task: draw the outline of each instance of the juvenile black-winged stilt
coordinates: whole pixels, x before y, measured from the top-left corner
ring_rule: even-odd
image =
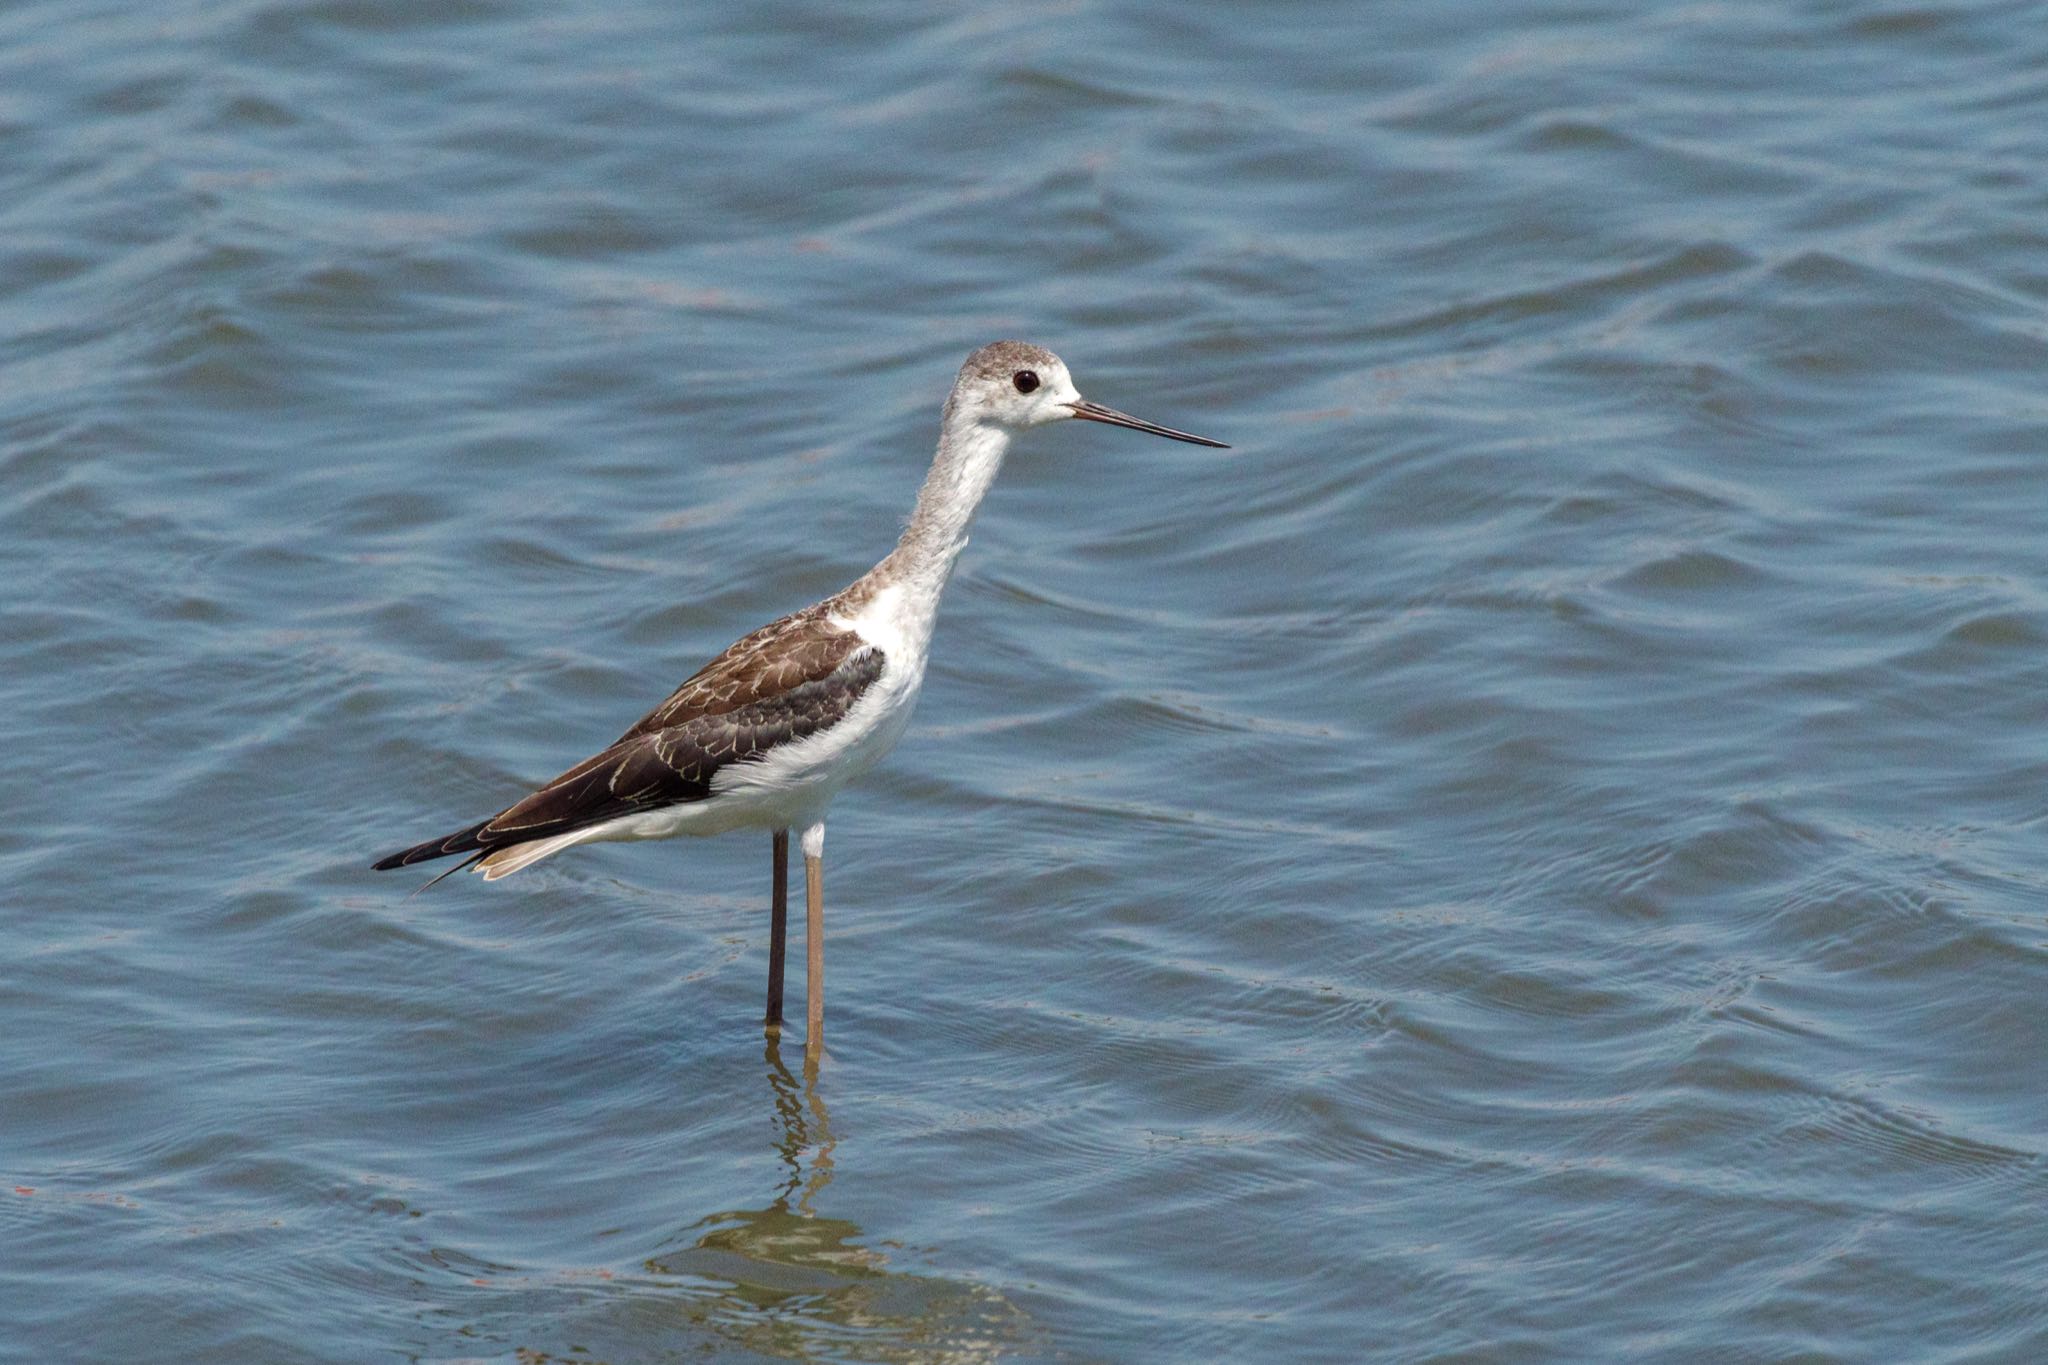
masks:
[[[937,607],[973,518],[1017,432],[1076,417],[1221,449],[1225,444],[1154,424],[1080,398],[1061,359],[1034,344],[1003,340],[983,347],[966,359],[945,405],[938,450],[902,539],[887,557],[841,592],[760,628],[732,644],[609,746],[491,818],[382,858],[379,871],[467,852],[466,866],[493,881],[578,843],[715,834],[742,827],[770,829],[774,862],[767,1023],[780,1025],[786,935],[788,832],[800,830],[807,888],[807,1053],[815,1062],[822,1044],[823,978],[822,862],[826,808],[842,786],[878,761],[903,733],[922,684]]]

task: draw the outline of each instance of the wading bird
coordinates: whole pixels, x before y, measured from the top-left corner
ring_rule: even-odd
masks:
[[[373,867],[382,871],[458,854],[490,881],[580,843],[715,834],[743,827],[772,831],[773,879],[767,1021],[780,1025],[787,927],[788,832],[799,830],[806,871],[807,1053],[815,1061],[822,1044],[823,974],[822,857],[827,806],[845,784],[874,765],[903,734],[921,686],[940,597],[966,541],[970,523],[1016,434],[1068,418],[1108,424],[1220,449],[1223,443],[1153,424],[1081,398],[1060,358],[1036,345],[1002,340],[969,355],[944,406],[938,450],[906,528],[892,553],[843,591],[756,630],[727,648],[606,748],[490,818],[382,858]]]

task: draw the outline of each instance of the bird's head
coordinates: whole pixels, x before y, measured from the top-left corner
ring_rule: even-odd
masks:
[[[1020,431],[1067,419],[1080,419],[1120,426],[1194,444],[1227,449],[1223,443],[1147,422],[1080,397],[1065,363],[1047,349],[1020,341],[997,341],[975,351],[962,366],[949,403],[949,411],[954,417]]]

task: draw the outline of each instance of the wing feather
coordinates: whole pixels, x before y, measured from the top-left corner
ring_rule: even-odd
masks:
[[[777,746],[815,734],[842,719],[882,671],[885,657],[852,631],[833,626],[823,603],[754,631],[707,664],[605,750],[582,761],[489,820],[388,856],[374,867],[388,869],[461,853],[488,853],[537,840],[550,839],[622,817],[710,798],[712,779],[725,765],[755,761]]]
[[[856,632],[833,625],[830,617],[835,601],[829,600],[776,620],[741,638],[687,679],[671,695],[621,735],[619,743],[643,734],[677,727],[699,717],[720,715],[793,694],[804,686],[827,681],[855,654],[869,647]]]

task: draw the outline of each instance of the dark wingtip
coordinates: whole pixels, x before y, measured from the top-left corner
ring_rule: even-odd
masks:
[[[455,833],[437,838],[385,856],[371,865],[371,870],[380,871],[393,870],[460,853],[476,851],[483,846],[477,837],[490,821],[483,821]]]

